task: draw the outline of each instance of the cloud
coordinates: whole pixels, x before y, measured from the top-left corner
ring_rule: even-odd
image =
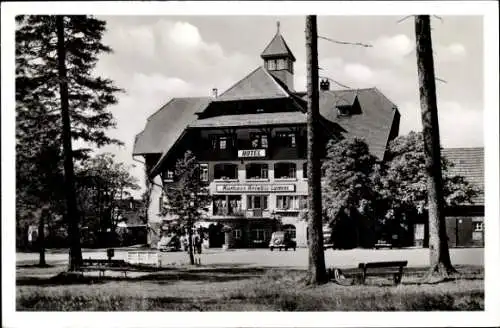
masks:
[[[464,45],[460,43],[452,43],[447,46],[437,46],[435,50],[435,57],[437,61],[442,62],[451,62],[460,61],[464,59],[467,55],[466,49]]]
[[[465,107],[459,103],[454,101],[443,101],[438,103],[438,112],[440,123],[441,144],[446,147],[465,147],[482,146],[484,145],[483,128],[483,112],[482,108]]]
[[[169,77],[156,73],[151,74],[135,73],[132,79],[131,84],[128,89],[129,93],[139,94],[144,97],[148,97],[152,94],[158,93],[167,94],[171,94],[179,96],[184,96],[192,89],[190,84],[180,78],[174,77]]]
[[[118,26],[107,30],[109,31],[103,37],[104,43],[111,46],[115,54],[117,53],[121,56],[133,57],[137,59],[149,59],[155,56],[156,48],[156,44],[154,36],[150,29],[146,26],[136,26],[130,27]]]
[[[465,107],[459,103],[454,101],[443,100],[438,102],[438,117],[439,121],[441,145],[446,148],[453,147],[476,147],[484,145],[483,130],[483,111],[472,106]],[[398,106],[401,115],[400,130],[400,135],[404,135],[411,131],[422,131],[421,114],[421,110],[416,102],[405,102]]]
[[[407,35],[403,34],[399,34],[392,36],[382,36],[373,41],[372,42],[373,48],[370,48],[369,54],[376,58],[392,62],[399,64],[411,53],[412,53],[415,47],[414,41],[410,39]]]
[[[199,46],[202,42],[202,40],[197,27],[194,26],[186,22],[175,22],[168,32],[169,39],[173,41],[178,45],[189,47],[194,47]]]
[[[366,82],[370,81],[373,77],[373,71],[368,67],[364,65],[355,63],[356,64],[347,64],[344,66],[344,70],[347,75],[348,76],[359,81]]]

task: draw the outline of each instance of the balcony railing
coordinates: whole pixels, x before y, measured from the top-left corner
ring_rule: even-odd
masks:
[[[247,209],[246,212],[246,217],[249,218],[269,218],[271,217],[270,212],[269,210],[259,209]]]
[[[233,208],[231,207],[227,208],[223,207],[225,208],[214,208],[213,216],[241,216],[241,217],[245,216],[245,215],[244,211],[241,208],[237,207]]]

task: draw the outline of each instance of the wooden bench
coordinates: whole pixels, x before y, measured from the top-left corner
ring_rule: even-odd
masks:
[[[85,271],[99,271],[99,277],[104,276],[105,271],[107,270],[120,271],[126,278],[128,269],[127,267],[127,263],[123,260],[98,259],[93,259],[89,258],[90,259],[82,259],[82,264],[79,269],[82,273]]]
[[[368,270],[375,269],[376,273],[372,272],[371,275],[389,274],[393,274],[393,280],[396,285],[400,283],[402,278],[403,270],[407,265],[408,261],[391,261],[387,262],[379,262],[359,263],[358,267],[361,271],[360,275],[361,283],[364,284],[366,277],[369,273]],[[381,269],[383,270],[376,270]]]
[[[125,266],[126,262],[123,260],[119,260],[99,259],[94,259],[90,258],[88,259],[82,259],[82,265],[85,266],[100,265],[112,267],[118,267]]]

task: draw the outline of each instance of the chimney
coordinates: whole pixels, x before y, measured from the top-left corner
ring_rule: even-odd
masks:
[[[213,88],[212,90],[212,94],[213,98],[217,98],[218,94],[218,90],[217,88]]]
[[[327,91],[329,90],[330,82],[329,83],[328,79],[324,79],[320,81],[320,90],[323,91]]]

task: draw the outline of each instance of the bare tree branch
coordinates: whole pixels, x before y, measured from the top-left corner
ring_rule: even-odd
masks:
[[[373,47],[372,45],[359,42],[352,42],[340,41],[325,37],[321,36],[318,36],[318,39],[323,39],[337,44],[348,45],[352,45],[364,47]]]
[[[435,78],[437,82],[438,81],[439,81],[443,83],[447,83],[447,81],[443,79],[437,77]]]
[[[432,16],[438,19],[442,22],[444,22],[443,18],[437,15],[434,15]]]
[[[401,19],[397,21],[398,24],[404,21],[409,18],[415,16],[413,15],[409,15],[407,16],[406,16]]]

